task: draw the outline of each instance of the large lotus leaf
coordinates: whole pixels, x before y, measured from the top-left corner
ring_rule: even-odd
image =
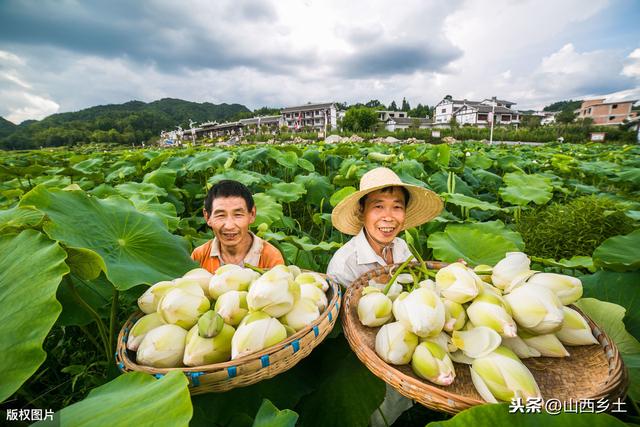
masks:
[[[349,186],[347,187],[342,188],[333,194],[330,198],[330,202],[331,206],[335,207],[339,202],[351,194],[357,191],[355,187]]]
[[[473,169],[479,169],[483,170],[488,169],[492,166],[494,161],[481,152],[477,152],[466,158],[465,165]]]
[[[238,163],[241,167],[246,168],[255,163],[266,160],[270,149],[266,147],[259,147],[257,148],[245,150],[240,153],[238,157]]]
[[[552,197],[552,187],[548,178],[537,175],[529,175],[522,173],[507,173],[503,179],[507,187],[502,187],[499,192],[501,197],[506,201],[512,204],[517,205],[524,206],[531,202],[539,205],[547,203]]]
[[[262,404],[259,409],[253,424],[253,427],[295,427],[299,415],[290,409],[280,410],[267,399],[264,399]]]
[[[525,245],[519,233],[509,230],[500,220],[484,223],[448,224],[443,232],[434,233],[429,236],[427,245],[432,249],[436,259],[447,262],[454,262],[461,258],[473,266],[483,264],[494,265],[504,257],[506,252],[522,251]]]
[[[629,373],[629,384],[628,395],[636,402],[640,402],[640,353],[632,355],[623,355],[623,359]]]
[[[541,258],[532,256],[530,257],[533,261],[538,262],[546,266],[559,267],[569,269],[586,269],[593,272],[595,271],[595,268],[592,257],[582,256],[574,256],[569,259],[562,259],[558,261],[550,258]]]
[[[413,177],[417,179],[427,179],[427,174],[423,165],[419,162],[412,159],[403,160],[392,165],[391,168],[399,175],[408,175]]]
[[[61,326],[76,325],[84,326],[96,321],[77,298],[77,295],[97,313],[104,318],[108,318],[114,292],[114,287],[106,278],[104,274],[93,280],[86,280],[76,276],[72,271],[72,274],[65,276],[58,288],[56,295],[57,300],[62,304],[62,312],[59,317],[56,324]]]
[[[298,157],[296,153],[289,151],[281,152],[274,149],[269,151],[269,157],[273,159],[280,165],[286,168],[292,169],[296,169],[298,165]]]
[[[44,217],[44,213],[33,208],[27,207],[15,207],[7,210],[0,210],[0,233],[6,233],[10,230],[14,230],[33,227],[37,226],[41,222]]]
[[[141,200],[136,196],[132,196],[130,200],[138,211],[146,214],[154,218],[160,219],[166,226],[169,231],[173,231],[177,229],[179,224],[180,219],[178,218],[175,205],[169,202],[160,203],[155,200]]]
[[[91,158],[80,162],[72,166],[72,168],[84,174],[89,175],[101,172],[104,167],[104,159],[99,157],[95,158]]]
[[[57,243],[50,240],[41,233],[34,230],[24,230],[20,234],[0,236],[0,299],[2,306],[0,313],[0,352],[2,359],[0,366],[0,402],[12,395],[38,368],[46,358],[46,353],[42,348],[45,338],[61,312],[61,306],[55,297],[57,288],[63,277],[70,270],[65,263],[66,253]]]
[[[455,205],[463,208],[472,209],[479,209],[485,211],[502,211],[503,209],[491,203],[457,193],[444,193],[443,195],[445,198],[447,203],[451,203]]]
[[[202,152],[193,157],[186,166],[186,169],[190,172],[202,172],[210,169],[214,170],[222,166],[233,156],[231,152],[225,151],[221,151],[219,152]]]
[[[173,188],[176,180],[177,175],[176,171],[166,167],[162,167],[146,174],[143,179],[143,182],[153,184],[166,190]]]
[[[106,182],[121,181],[129,178],[136,174],[137,170],[136,166],[126,165],[118,168],[114,170],[107,175],[105,179]]]
[[[125,198],[129,199],[134,196],[141,200],[145,200],[147,201],[162,197],[166,197],[168,193],[165,189],[150,183],[145,183],[130,182],[118,185],[114,188],[118,193]]]
[[[214,185],[220,181],[225,180],[233,180],[238,181],[248,187],[263,182],[263,177],[259,174],[254,172],[232,169],[220,174],[215,175],[208,179],[207,184]]]
[[[477,179],[481,186],[488,188],[495,189],[497,190],[501,185],[503,181],[501,177],[489,171],[481,169],[476,169],[472,171],[473,176]]]
[[[24,196],[20,206],[34,206],[44,212],[50,220],[44,227],[45,232],[53,239],[58,240],[69,247],[92,250],[102,257],[107,268],[106,274],[109,280],[121,291],[143,283],[149,284],[182,276],[187,271],[194,267],[195,263],[191,260],[186,243],[179,237],[169,233],[161,221],[137,211],[129,201],[115,197],[104,200],[92,197],[81,191],[68,192],[37,187]]]
[[[451,155],[450,152],[451,151],[449,146],[445,144],[439,144],[434,146],[430,146],[421,158],[424,159],[429,160],[441,167],[446,168],[449,164]]]
[[[180,371],[171,371],[159,380],[148,374],[137,372],[126,373],[107,383],[97,388],[93,389],[85,399],[64,408],[53,417],[59,421],[59,425],[72,426],[135,426],[140,427],[147,426],[151,427],[162,426],[172,427],[177,426],[188,426],[193,413],[191,401],[188,389],[188,381],[185,375]]]
[[[92,250],[81,248],[76,248],[68,247],[66,250],[68,255],[66,261],[72,273],[85,280],[92,280],[97,278],[101,272],[106,272],[107,268],[102,257],[97,253]]]
[[[640,272],[634,272],[620,273],[601,270],[591,275],[581,276],[580,278],[583,284],[583,297],[589,297],[617,304],[624,307],[627,311],[624,321],[628,331],[638,339],[640,339],[640,298],[637,297],[640,293]]]
[[[627,235],[621,236],[616,236],[606,239],[600,246],[596,248],[593,254],[594,262],[596,266],[600,266],[606,269],[620,272],[636,270],[640,268],[640,228]]]
[[[328,178],[317,173],[312,173],[308,175],[297,175],[294,182],[304,185],[307,191],[307,195],[305,201],[319,207],[322,205],[329,206],[329,200],[335,189]]]
[[[593,162],[581,162],[577,168],[588,174],[598,176],[605,176],[610,175],[617,174],[620,169],[620,165],[612,162],[604,161],[597,161]]]
[[[318,250],[328,252],[340,247],[342,245],[337,242],[326,242],[322,241],[316,244],[312,243],[307,235],[300,238],[296,236],[289,236],[288,240],[289,240],[297,245],[304,251],[311,251]]]
[[[624,427],[628,425],[613,416],[603,413],[598,414],[592,413],[571,413],[549,414],[543,410],[539,413],[510,413],[508,403],[501,404],[489,404],[479,405],[463,411],[447,421],[438,421],[429,423],[426,427],[466,427],[470,426],[479,427],[514,426],[523,427],[617,427]]]
[[[302,158],[298,158],[297,162],[299,167],[304,170],[310,172],[314,172],[315,168],[313,164],[309,160]]]
[[[522,169],[525,165],[526,161],[520,157],[513,155],[508,154],[506,155],[498,155],[495,161],[497,168],[506,172],[518,171],[522,171]]]
[[[617,173],[617,178],[613,179],[614,181],[632,184],[634,186],[640,186],[640,168],[633,168],[631,169],[625,170],[621,172]]]
[[[266,191],[266,194],[272,197],[279,202],[293,202],[299,200],[306,192],[306,188],[301,184],[294,182],[287,183],[281,182],[273,185],[270,189]]]
[[[253,225],[258,226],[263,223],[269,225],[282,219],[283,215],[282,205],[276,202],[273,197],[263,193],[258,193],[253,195],[256,208],[256,218]]]
[[[446,193],[449,191],[448,186],[448,173],[444,172],[437,172],[429,177],[428,183],[436,192],[441,193]],[[473,197],[475,196],[473,190],[466,182],[456,175],[454,179],[455,179],[455,192],[468,196]]]
[[[71,181],[69,177],[61,176],[52,176],[45,175],[36,177],[32,181],[33,186],[40,185],[52,188],[63,188],[71,184]]]

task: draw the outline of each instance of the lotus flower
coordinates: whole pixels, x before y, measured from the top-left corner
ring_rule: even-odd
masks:
[[[358,303],[357,311],[360,322],[365,326],[376,327],[385,324],[391,317],[393,304],[388,296],[384,295],[377,287],[369,286],[363,290],[362,294],[363,294]]]
[[[263,312],[256,311],[246,316],[238,327],[232,339],[232,352],[231,356],[232,360],[261,350],[271,346],[287,338],[287,329],[276,319]]]
[[[482,326],[479,326],[467,331],[454,331],[452,335],[452,341],[455,346],[464,352],[465,355],[471,358],[483,357],[489,354],[501,345],[501,337],[496,331],[490,328]]]
[[[242,291],[247,291],[251,283],[257,279],[260,275],[259,273],[248,268],[244,268],[233,264],[227,264],[217,269],[215,273],[211,278],[209,284],[209,294],[212,299],[217,299],[223,294],[231,290]]]
[[[508,348],[516,354],[521,359],[525,358],[538,357],[542,354],[534,348],[530,346],[518,336],[514,337],[503,337],[502,341],[502,345]]]
[[[228,291],[220,296],[215,303],[214,310],[223,317],[224,322],[232,326],[237,326],[249,311],[246,299],[248,293],[245,291]]]
[[[511,307],[514,318],[519,325],[527,329],[531,332],[539,334],[545,334],[559,330],[562,324],[564,316],[561,302],[553,292],[543,287],[534,285],[528,283],[517,288],[509,294],[505,295],[504,298]]]
[[[455,372],[453,364],[446,351],[437,344],[429,341],[426,341],[419,344],[414,351],[411,361],[411,365],[415,373],[420,377],[439,385],[448,386],[455,380]]]
[[[199,336],[203,338],[212,338],[218,335],[222,331],[224,324],[224,320],[219,314],[212,310],[209,310],[201,316],[197,323]]]
[[[542,356],[551,357],[567,357],[570,355],[559,339],[552,333],[539,335],[535,335],[524,331],[520,331],[520,338],[529,346],[537,350]]]
[[[129,334],[127,341],[127,349],[134,351],[137,350],[145,335],[150,331],[160,326],[165,324],[165,323],[157,312],[148,314],[140,318],[134,325]]]
[[[493,285],[502,290],[513,290],[522,283],[535,272],[530,269],[530,264],[531,262],[527,255],[521,252],[508,252],[504,258],[493,267],[491,276]]]
[[[564,320],[561,329],[555,333],[556,335],[561,342],[567,345],[585,345],[598,344],[597,340],[593,335],[589,326],[585,318],[576,311],[568,307],[563,307]]]
[[[210,302],[204,295],[202,289],[198,286],[199,294],[191,293],[180,288],[176,288],[169,291],[162,299],[158,307],[158,311],[163,320],[167,323],[177,325],[185,329],[189,329],[197,323],[199,317],[207,311],[210,307]]]
[[[418,283],[418,287],[423,287],[435,292],[438,296],[439,294],[439,290],[437,287],[435,282],[431,279],[427,279],[423,280]]]
[[[386,295],[392,302],[403,292],[403,288],[401,284],[396,281],[391,285]],[[368,281],[368,287],[372,287],[377,289],[382,293],[386,287],[386,283],[379,283],[373,279]]]
[[[393,313],[396,319],[400,322],[410,331],[419,336],[424,337],[437,335],[443,328],[445,320],[445,309],[443,304],[439,297],[432,291],[426,288],[417,288],[410,293],[404,292],[393,302]]]
[[[419,338],[420,342],[424,342],[426,341],[433,342],[437,344],[442,348],[449,353],[455,352],[459,349],[453,342],[451,336],[445,332],[441,332],[437,335],[432,337]]]
[[[314,301],[304,298],[299,298],[294,304],[292,309],[280,319],[282,323],[287,325],[298,331],[304,328],[312,323],[321,316],[317,306]]]
[[[197,280],[190,279],[184,278],[179,278],[174,280],[173,279],[174,287],[182,289],[193,294],[201,295],[206,297],[207,295],[206,291],[204,291]]]
[[[253,283],[247,296],[247,300],[248,306],[251,311],[262,311],[273,317],[279,317],[283,316],[293,308],[294,304],[300,297],[300,285],[294,281],[293,276],[285,266],[277,266],[265,273]]]
[[[295,277],[295,281],[301,286],[306,284],[313,285],[324,292],[328,290],[329,286],[327,280],[323,276],[318,273],[314,272],[305,272],[301,273]]]
[[[442,299],[443,304],[445,309],[445,323],[443,329],[447,332],[451,332],[455,330],[460,330],[465,324],[467,317],[464,307],[460,304],[450,300],[446,299]]]
[[[300,297],[309,299],[313,301],[316,305],[321,313],[326,309],[328,304],[328,300],[326,295],[322,289],[313,284],[300,284]]]
[[[202,337],[199,331],[200,325],[192,327],[186,337],[186,344],[183,359],[184,366],[197,366],[223,362],[230,360],[231,354],[231,342],[236,330],[231,326],[223,323],[218,334],[210,338]]]
[[[183,358],[185,347],[187,331],[177,325],[167,324],[158,327],[148,332],[143,339],[138,348],[136,355],[137,364],[159,368],[166,368],[177,367],[181,365]]]
[[[417,336],[408,330],[399,322],[393,322],[382,326],[376,335],[375,348],[376,353],[387,363],[398,365],[406,364],[410,362],[414,351],[419,341]]]
[[[209,291],[209,285],[212,275],[208,270],[201,268],[197,268],[191,270],[182,276],[184,279],[188,279],[196,281],[201,287],[207,297],[210,298]]]
[[[570,276],[552,273],[537,273],[527,280],[528,284],[545,287],[554,293],[559,299],[563,305],[568,305],[573,303],[582,297],[583,289],[580,279]]]
[[[161,281],[148,288],[138,299],[138,306],[145,314],[149,314],[155,312],[160,301],[169,290],[174,289],[175,285],[172,281]]]
[[[461,263],[453,263],[441,269],[440,269],[436,275],[435,281],[441,296],[452,301],[462,304],[472,300],[480,293],[482,281],[476,274]]]
[[[504,337],[515,337],[517,329],[516,324],[512,317],[510,308],[501,295],[485,290],[467,307],[467,314],[472,323],[476,326],[485,326],[494,330]]]
[[[474,386],[484,400],[491,403],[497,403],[501,401],[509,402],[515,398],[520,398],[525,401],[529,398],[541,398],[540,390],[532,374],[513,352],[505,347],[501,346],[492,353],[474,360],[470,370]]]

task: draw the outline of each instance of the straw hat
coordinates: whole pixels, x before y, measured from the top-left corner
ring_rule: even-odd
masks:
[[[332,210],[332,225],[345,234],[354,235],[358,234],[363,226],[359,213],[359,201],[363,196],[380,189],[391,186],[398,186],[406,188],[410,195],[408,206],[406,207],[405,222],[402,230],[418,226],[436,217],[443,208],[443,203],[439,196],[434,192],[419,186],[403,183],[393,171],[384,167],[379,167],[369,171],[362,176],[359,190],[346,197]]]

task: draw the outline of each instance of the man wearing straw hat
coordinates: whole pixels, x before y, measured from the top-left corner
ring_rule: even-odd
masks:
[[[355,236],[335,253],[328,266],[327,273],[344,286],[349,286],[351,282],[367,271],[377,267],[405,261],[411,254],[406,242],[397,236],[401,231],[418,226],[436,217],[442,210],[443,204],[439,196],[430,190],[414,185],[404,183],[391,169],[380,167],[369,171],[362,176],[359,190],[343,199],[332,211],[332,225],[343,233]]]

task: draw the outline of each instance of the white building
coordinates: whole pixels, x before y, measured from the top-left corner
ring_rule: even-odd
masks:
[[[390,118],[406,118],[408,117],[408,113],[404,111],[395,111],[381,110],[375,111],[377,112],[379,121],[385,122]]]
[[[519,113],[511,108],[516,103],[504,100],[500,100],[496,98],[486,99],[482,101],[455,100],[450,97],[446,97],[436,105],[435,109],[434,124],[448,124],[454,116],[458,124],[469,124],[481,127],[487,126],[491,123],[491,118],[495,115],[495,124],[519,124],[520,120]]]
[[[320,103],[312,104],[310,103],[305,105],[285,108],[281,111],[284,121],[287,127],[293,130],[301,130],[306,127],[321,131],[328,130],[335,130],[337,127],[337,116],[338,118],[337,108],[335,103]]]
[[[418,129],[422,129],[429,128],[431,124],[430,120],[425,118],[395,117],[397,118],[389,117],[385,122],[385,129],[388,131],[394,132],[397,130],[402,130],[412,128]]]

